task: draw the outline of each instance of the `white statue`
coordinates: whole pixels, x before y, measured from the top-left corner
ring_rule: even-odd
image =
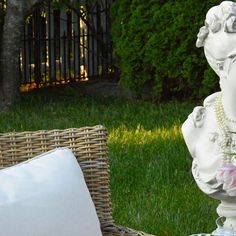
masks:
[[[193,111],[183,125],[182,128],[183,135],[188,148],[193,158],[192,168],[192,172],[197,184],[201,190],[213,198],[221,200],[221,204],[217,207],[217,212],[220,216],[219,221],[223,222],[213,234],[214,235],[226,236],[236,235],[236,3],[229,1],[224,1],[219,5],[214,7],[209,10],[206,16],[205,26],[200,29],[197,42],[197,47],[203,47],[207,61],[220,78],[220,83],[221,91],[208,96],[205,100],[203,106],[195,107]]]

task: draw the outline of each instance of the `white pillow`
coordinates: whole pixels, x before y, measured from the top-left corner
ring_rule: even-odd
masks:
[[[83,174],[77,161],[72,152],[66,148],[58,148],[12,167],[7,168],[0,171],[0,235],[5,236],[102,236],[98,218],[96,214],[95,208],[84,180]]]

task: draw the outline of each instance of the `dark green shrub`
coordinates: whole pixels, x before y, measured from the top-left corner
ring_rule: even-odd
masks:
[[[114,2],[112,10],[113,26],[114,53],[121,71],[121,83],[134,90],[138,93],[142,93],[143,88],[147,85],[153,86],[155,97],[165,99],[177,98],[181,99],[188,98],[197,98],[205,96],[218,89],[218,79],[208,66],[202,49],[196,48],[195,44],[199,28],[204,25],[205,16],[208,9],[222,1],[212,0],[205,1],[195,0],[166,1],[150,0],[120,0]]]

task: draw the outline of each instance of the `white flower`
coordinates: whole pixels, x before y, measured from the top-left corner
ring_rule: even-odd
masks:
[[[215,142],[218,140],[219,134],[217,132],[213,132],[209,134],[209,139],[211,142]]]
[[[232,6],[230,5],[224,5],[226,6],[222,6],[222,13],[225,20],[232,14]]]
[[[220,20],[216,17],[209,17],[211,18],[207,18],[205,22],[206,26],[214,33],[218,32],[221,28],[221,24]]]
[[[193,122],[195,127],[198,128],[202,127],[203,123],[204,123],[206,110],[204,107],[198,106],[196,107],[195,107],[191,115],[192,119]]]
[[[205,39],[209,33],[209,31],[207,27],[206,26],[202,26],[204,27],[201,27],[197,36],[197,37],[201,39]]]
[[[198,38],[196,44],[197,47],[201,47],[204,46],[204,41],[207,36],[208,36],[209,32],[208,28],[206,26],[202,26],[204,27],[201,27],[197,36]]]
[[[236,31],[236,16],[232,16],[226,21],[225,26],[225,31],[231,33],[235,33]]]

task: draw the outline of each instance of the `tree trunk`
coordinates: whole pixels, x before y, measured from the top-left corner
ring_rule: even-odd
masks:
[[[20,80],[19,69],[19,55],[21,44],[21,40],[23,32],[24,22],[25,16],[31,12],[34,5],[43,1],[41,0],[7,0],[7,9],[5,17],[3,30],[2,49],[1,61],[2,71],[2,78],[0,82],[0,111],[6,109],[12,105],[19,97],[19,84]]]
[[[1,98],[2,108],[6,108],[15,102],[19,94],[18,90],[19,80],[19,58],[20,42],[22,34],[22,28],[24,24],[24,13],[21,4],[17,3],[12,5],[9,0],[7,7],[3,31],[2,50],[2,61],[1,59],[2,65],[2,91],[3,95]]]

